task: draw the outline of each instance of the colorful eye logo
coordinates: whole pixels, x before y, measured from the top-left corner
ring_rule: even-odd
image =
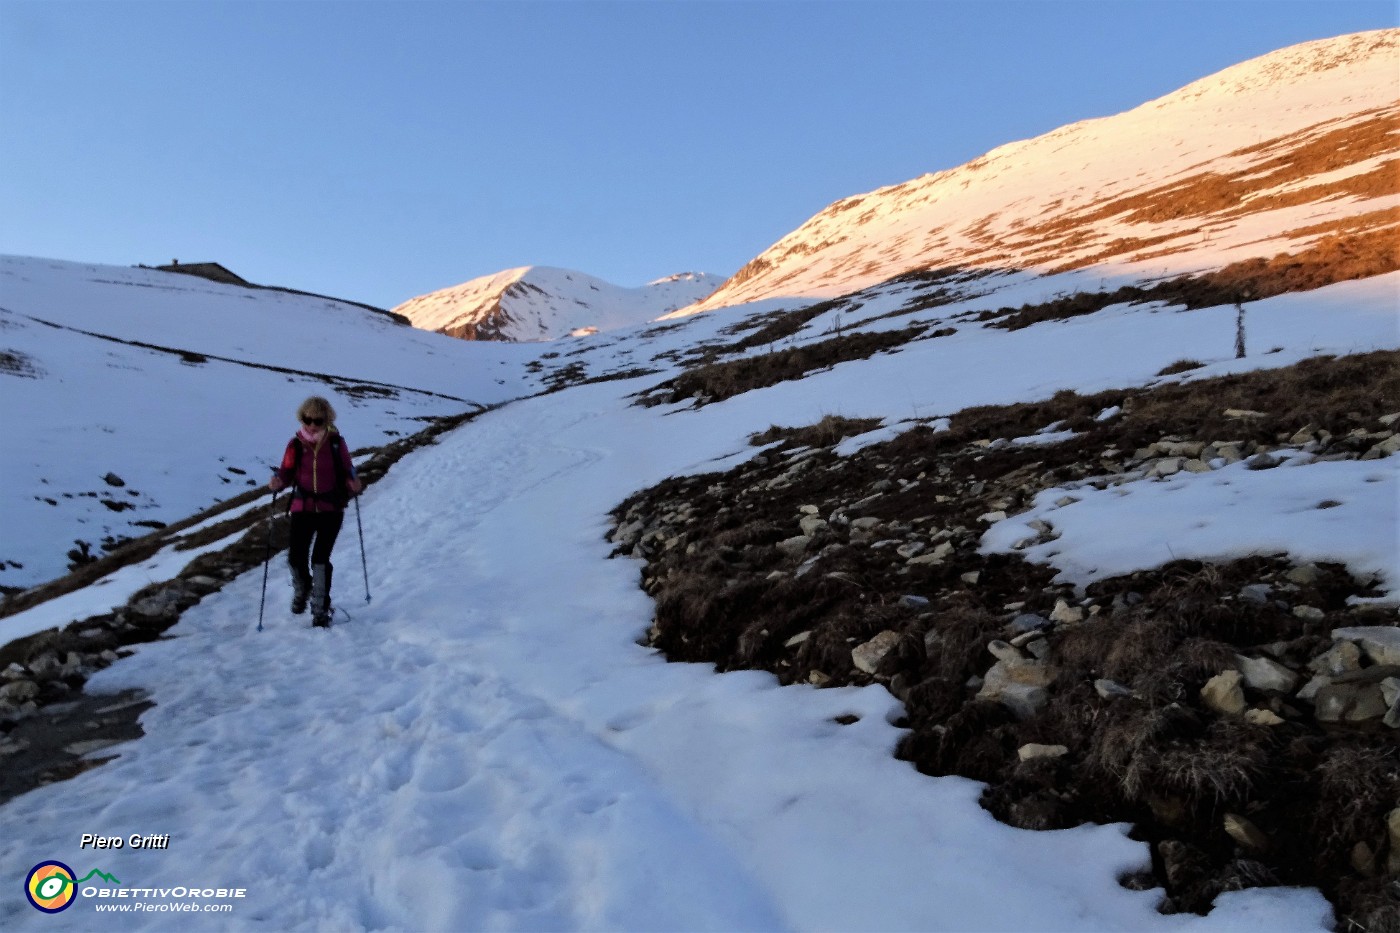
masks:
[[[37,864],[28,874],[25,884],[26,896],[30,904],[38,910],[47,913],[57,913],[69,907],[76,898],[77,890],[74,871],[64,863],[50,860]]]

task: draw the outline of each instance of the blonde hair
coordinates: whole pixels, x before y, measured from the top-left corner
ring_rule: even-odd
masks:
[[[328,400],[319,396],[311,396],[304,400],[298,408],[297,413],[298,420],[307,417],[321,417],[326,419],[327,426],[334,426],[336,419],[335,410]]]

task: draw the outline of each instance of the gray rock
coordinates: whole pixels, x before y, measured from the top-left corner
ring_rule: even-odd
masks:
[[[1336,676],[1359,669],[1361,665],[1361,650],[1357,645],[1349,641],[1342,641],[1309,662],[1308,667],[1316,673]]]
[[[901,546],[897,548],[896,553],[902,558],[909,559],[917,556],[926,550],[927,545],[922,542],[916,541]]]
[[[1386,822],[1389,839],[1389,857],[1387,870],[1390,875],[1400,875],[1400,806],[1387,814]]]
[[[1279,466],[1283,461],[1267,453],[1259,453],[1249,459],[1246,463],[1246,468],[1250,470],[1260,470],[1271,469]]]
[[[1035,743],[1028,743],[1018,748],[1018,757],[1021,762],[1044,758],[1058,758],[1068,754],[1068,748],[1063,745],[1051,745]]]
[[[813,633],[809,630],[797,634],[788,639],[783,646],[786,648],[791,648],[799,646],[808,640]]]
[[[1263,709],[1250,709],[1245,712],[1244,719],[1251,724],[1269,726],[1275,726],[1283,724],[1285,720],[1272,711]]]
[[[1270,600],[1272,593],[1272,588],[1267,584],[1252,584],[1242,588],[1239,593],[1240,598],[1246,602],[1256,605],[1266,605]]]
[[[1099,696],[1105,699],[1114,699],[1134,696],[1133,690],[1112,680],[1104,678],[1096,680],[1094,684],[1095,689]]]
[[[900,597],[898,603],[902,608],[919,609],[925,608],[930,605],[930,600],[926,597],[911,594],[907,594]]]
[[[1051,624],[1049,620],[1040,615],[1031,613],[1022,613],[1012,619],[1008,626],[1014,631],[1020,632],[1034,631],[1046,628]]]
[[[1386,665],[1400,665],[1400,626],[1363,626],[1334,629],[1331,637],[1356,643],[1374,663]]]
[[[1231,670],[1212,677],[1200,691],[1201,698],[1208,707],[1224,715],[1237,716],[1242,714],[1247,707],[1241,686],[1243,676],[1239,671]]]
[[[820,518],[815,516],[806,516],[800,520],[800,526],[804,536],[813,537],[819,532],[828,528],[828,523]]]
[[[1298,618],[1307,621],[1320,621],[1325,618],[1325,614],[1323,610],[1310,606],[1296,606],[1293,610],[1293,615]]]
[[[1016,647],[1002,640],[994,640],[988,644],[988,651],[1000,661],[1012,663],[1029,660],[1026,654]]]
[[[881,523],[880,519],[873,517],[863,517],[852,520],[849,524],[852,529],[863,531],[869,531],[879,526]]]
[[[1318,721],[1329,722],[1350,721],[1357,722],[1384,718],[1389,711],[1378,685],[1331,684],[1323,687],[1317,692],[1315,703],[1315,713]]]
[[[1172,476],[1181,471],[1186,460],[1181,457],[1168,457],[1155,462],[1146,474],[1148,478]]]
[[[79,757],[120,744],[124,741],[116,739],[95,739],[74,743],[65,747],[64,751],[68,753]]]
[[[1045,688],[1049,686],[1058,674],[1058,669],[1051,665],[1028,659],[998,660],[988,672],[980,695],[988,699],[997,699],[996,693],[1012,685],[1021,685]]]
[[[29,680],[15,680],[0,687],[0,699],[7,700],[17,705],[37,697],[39,693],[39,687],[36,682]]]
[[[869,674],[875,674],[881,661],[898,644],[900,637],[899,633],[886,629],[867,642],[858,646],[852,650],[852,662],[857,669]]]
[[[1287,580],[1296,584],[1305,586],[1315,584],[1321,577],[1321,570],[1315,563],[1306,563],[1293,568],[1284,576]]]
[[[1262,658],[1252,658],[1236,655],[1238,666],[1246,684],[1253,689],[1263,691],[1272,691],[1282,693],[1292,693],[1296,688],[1300,678],[1296,673],[1274,660]]]
[[[1081,622],[1086,614],[1083,608],[1070,606],[1064,599],[1058,599],[1050,617],[1051,621],[1061,624],[1071,624]]]
[[[1328,674],[1317,674],[1296,694],[1296,698],[1311,703],[1315,702],[1318,692],[1324,687],[1331,686],[1334,681],[1334,675]]]
[[[810,544],[812,539],[804,534],[786,539],[777,543],[776,548],[790,558],[799,558],[803,555]]]
[[[1258,827],[1245,817],[1232,813],[1227,813],[1224,817],[1224,831],[1241,846],[1254,851],[1266,851],[1269,847],[1269,839]]]

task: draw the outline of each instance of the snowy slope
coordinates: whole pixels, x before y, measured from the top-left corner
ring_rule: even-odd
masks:
[[[1242,258],[1275,255],[1342,229],[1394,230],[1399,199],[1394,131],[1399,106],[1400,30],[1385,30],[1298,45],[1240,64],[1124,114],[1072,124],[1040,137],[1000,147],[971,163],[834,203],[751,261],[714,293],[681,314],[778,296],[831,296],[845,294],[914,269],[948,267],[1041,271],[1090,264],[1105,275],[1153,276],[1216,268]]]
[[[364,497],[365,530],[375,602],[363,607],[352,585],[341,597],[356,618],[324,634],[277,615],[263,635],[253,632],[261,573],[248,573],[188,613],[171,635],[93,678],[88,692],[148,688],[158,705],[141,717],[147,734],[102,767],[11,801],[3,812],[24,838],[0,854],[0,874],[18,878],[43,857],[116,875],[128,889],[191,884],[245,889],[230,915],[149,912],[123,917],[123,929],[574,929],[1323,930],[1330,910],[1314,891],[1272,888],[1224,894],[1209,917],[1156,914],[1157,891],[1127,891],[1115,879],[1148,863],[1148,848],[1114,825],[1036,834],[999,825],[978,805],[979,785],[959,778],[926,778],[892,757],[898,707],[883,688],[782,688],[766,673],[714,674],[707,666],[670,664],[635,642],[653,614],[631,561],[607,559],[607,511],[631,491],[674,473],[715,470],[759,452],[746,439],[771,423],[802,424],[831,412],[901,421],[981,404],[1153,382],[1163,356],[1212,347],[1230,328],[1229,315],[1138,307],[1009,333],[984,327],[707,406],[636,407],[631,396],[667,374],[668,359],[737,323],[733,314],[697,315],[668,330],[637,330],[592,351],[600,370],[651,361],[660,374],[568,390],[506,405],[407,459]],[[1253,312],[1274,353],[1239,361],[1214,356],[1206,375],[1283,364],[1317,353],[1395,347],[1390,277],[1260,302]],[[15,897],[0,901],[0,924],[9,929],[92,929],[98,894],[57,916],[43,916]],[[171,833],[170,850],[79,851],[77,827],[115,835]],[[1393,513],[1393,486],[1354,477],[1328,493],[1358,512]],[[1233,525],[1274,547],[1291,518],[1265,495]],[[275,561],[271,592],[286,592],[286,570]],[[1258,475],[1233,476],[1239,501]],[[155,892],[143,902],[175,905],[181,898]],[[1172,503],[1134,515],[1169,517]],[[1326,316],[1325,345],[1314,322]]]
[[[703,273],[684,273],[661,279],[638,288],[623,288],[576,271],[536,266],[507,270],[417,297],[393,309],[409,318],[416,327],[474,340],[534,341],[608,330],[646,322],[704,298],[722,283],[721,277]]]
[[[356,306],[330,300],[239,287],[161,271],[0,256],[0,402],[3,406],[6,441],[0,449],[0,566],[0,586],[27,587],[63,574],[75,541],[85,541],[96,555],[104,538],[134,537],[150,530],[137,522],[171,522],[261,482],[294,429],[294,409],[307,394],[324,394],[333,401],[352,446],[370,446],[419,430],[425,417],[459,413],[522,394],[524,353],[514,348],[473,346],[407,327]],[[110,474],[125,484],[119,487],[104,479]]]

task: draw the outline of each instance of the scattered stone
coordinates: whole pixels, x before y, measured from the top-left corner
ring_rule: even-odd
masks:
[[[1043,638],[1036,638],[1024,645],[1025,650],[1038,660],[1047,660],[1051,652],[1049,640]]]
[[[1159,477],[1163,478],[1174,475],[1182,470],[1185,460],[1180,457],[1169,457],[1157,461],[1147,472],[1147,478]]]
[[[1272,593],[1272,587],[1267,584],[1252,584],[1242,588],[1239,593],[1240,598],[1246,602],[1256,605],[1266,605],[1270,600]]]
[[[1071,624],[1080,622],[1084,619],[1085,613],[1081,607],[1071,607],[1064,599],[1058,599],[1050,617],[1051,621],[1062,624]]]
[[[1246,463],[1246,468],[1253,471],[1271,469],[1277,467],[1284,461],[1267,453],[1259,453],[1249,459]]]
[[[1306,563],[1293,568],[1284,576],[1288,581],[1303,586],[1313,585],[1321,578],[1322,573],[1319,567],[1313,563]]]
[[[1273,660],[1262,658],[1250,658],[1236,654],[1236,659],[1245,682],[1250,688],[1261,691],[1272,691],[1282,693],[1290,693],[1298,686],[1299,676],[1287,667]]]
[[[783,646],[786,648],[794,648],[806,642],[810,637],[812,633],[808,630],[797,634],[788,639]]]
[[[1036,631],[1047,627],[1051,624],[1049,620],[1039,614],[1029,613],[1022,613],[1012,619],[1008,626],[1014,631],[1019,632]]]
[[[40,692],[38,684],[31,680],[17,680],[0,687],[0,699],[7,700],[17,704],[36,698]]]
[[[979,698],[1001,703],[1022,719],[1036,715],[1048,705],[1049,695],[1047,689],[1059,672],[1054,667],[1037,661],[1025,660],[1013,662],[999,660],[988,672],[978,693]]]
[[[1309,662],[1308,667],[1316,673],[1338,676],[1361,668],[1361,650],[1354,642],[1342,641]]]
[[[1296,606],[1293,610],[1293,615],[1298,618],[1307,621],[1320,621],[1326,617],[1324,611],[1315,607],[1307,606]]]
[[[117,739],[95,739],[70,744],[63,749],[67,753],[79,757],[120,744],[125,740]]]
[[[1228,670],[1210,679],[1200,691],[1202,699],[1208,707],[1224,715],[1239,716],[1246,710],[1246,702],[1240,685],[1244,676],[1237,670]]]
[[[813,537],[819,532],[825,530],[829,527],[827,522],[820,518],[815,516],[805,516],[799,523],[804,536]]]
[[[960,580],[969,585],[976,585],[980,578],[980,571],[971,571],[960,575]]]
[[[994,640],[988,644],[988,651],[1000,661],[1006,661],[1011,663],[1028,660],[1027,655],[1014,646],[1002,640]]]
[[[1315,702],[1315,715],[1318,720],[1324,722],[1338,722],[1345,721],[1359,722],[1385,717],[1389,708],[1384,701],[1379,685],[1361,685],[1333,683],[1322,687],[1317,691]]]
[[[1386,665],[1400,665],[1400,626],[1364,626],[1334,629],[1332,633],[1333,640],[1342,639],[1356,643],[1375,664]]]
[[[1020,761],[1027,761],[1035,759],[1048,758],[1052,759],[1061,757],[1068,754],[1069,749],[1063,745],[1052,745],[1033,743],[1028,743],[1018,748],[1018,756]]]
[[[901,546],[896,549],[896,553],[901,557],[907,559],[913,558],[925,551],[927,546],[922,542],[915,541]]]
[[[1269,839],[1258,827],[1245,817],[1234,813],[1226,813],[1224,817],[1224,828],[1226,833],[1242,847],[1255,851],[1266,851],[1269,847]]]
[[[812,539],[804,534],[786,539],[777,543],[776,548],[790,558],[800,558],[805,552],[810,544]]]
[[[1267,413],[1252,410],[1238,409],[1225,409],[1223,415],[1228,418],[1238,418],[1243,419],[1267,417]]]
[[[1271,710],[1257,709],[1250,709],[1245,712],[1244,719],[1251,724],[1267,726],[1275,726],[1283,724],[1287,721]]]
[[[1376,854],[1365,841],[1359,841],[1352,849],[1350,855],[1350,861],[1353,868],[1359,873],[1368,877],[1374,876],[1376,867]]]
[[[1113,699],[1130,697],[1134,696],[1133,690],[1112,680],[1104,678],[1096,680],[1094,684],[1095,689],[1099,696],[1105,699]]]
[[[1387,873],[1391,875],[1400,875],[1400,806],[1388,813],[1386,820],[1389,839],[1389,857],[1387,867]]]
[[[870,640],[852,650],[852,662],[857,669],[869,674],[875,674],[882,660],[898,643],[900,639],[899,633],[889,630],[884,630]]]
[[[808,679],[809,683],[815,686],[820,687],[827,685],[831,680],[830,676],[819,670],[814,670],[809,672]]]
[[[1008,514],[1004,511],[998,510],[979,515],[979,520],[985,523],[995,523],[1006,519]]]

